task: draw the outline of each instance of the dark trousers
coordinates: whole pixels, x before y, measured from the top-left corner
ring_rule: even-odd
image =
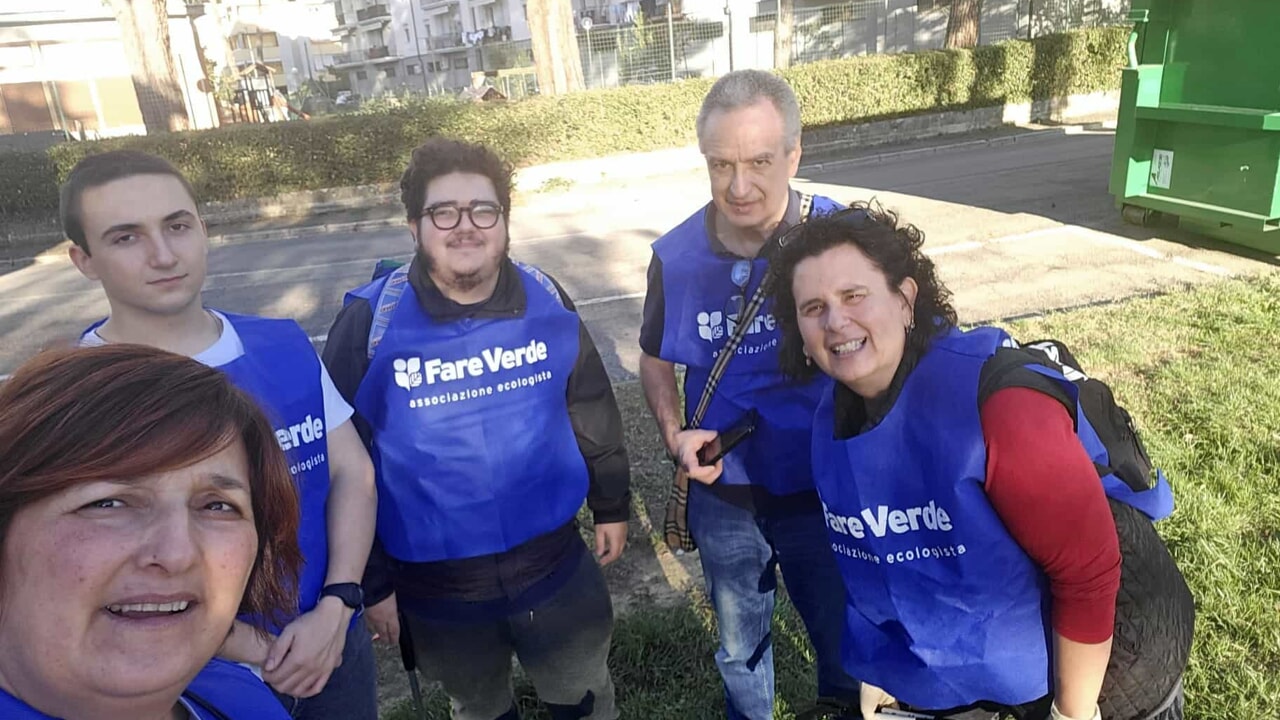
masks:
[[[512,687],[512,656],[516,657],[554,720],[614,720],[618,718],[614,686],[607,665],[614,619],[611,601],[602,573],[591,553],[582,553],[580,564],[568,582],[549,599],[532,610],[485,622],[459,623],[428,619],[406,612],[407,623],[414,642],[418,667],[426,680],[439,682],[451,701],[454,720],[505,720],[517,718]]]
[[[318,695],[308,698],[301,698],[275,693],[294,720],[376,720],[378,712],[376,684],[376,665],[369,632],[362,618],[352,624],[348,631],[341,665],[333,671],[324,689]]]

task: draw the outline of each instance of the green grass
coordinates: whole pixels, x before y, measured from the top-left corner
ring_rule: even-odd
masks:
[[[1139,422],[1148,451],[1170,478],[1178,505],[1173,517],[1157,525],[1187,578],[1198,605],[1196,637],[1186,683],[1190,720],[1231,720],[1276,717],[1280,703],[1280,278],[1272,276],[1250,281],[1232,281],[1170,295],[1013,322],[1008,328],[1022,341],[1052,336],[1068,344],[1088,373],[1108,382]],[[701,597],[673,607],[641,606],[618,620],[611,662],[623,718],[692,719],[723,717],[720,683],[714,663],[714,623]],[[651,517],[659,518],[666,491],[666,469],[637,384],[627,383],[616,388],[626,421],[634,468],[634,490]],[[794,609],[782,603],[775,631],[779,718],[789,718],[813,699],[810,651]],[[517,682],[525,718],[546,718],[526,681]],[[438,691],[428,698],[432,720],[448,718],[447,701]],[[415,716],[407,702],[383,714],[391,720],[409,720]]]
[[[1280,280],[1273,276],[1250,282],[1230,282],[1184,293],[1025,321],[1012,326],[1021,339],[1051,335],[1068,343],[1091,374],[1112,384],[1119,399],[1136,417],[1149,453],[1164,469],[1174,489],[1177,508],[1173,516],[1157,526],[1186,577],[1198,604],[1196,637],[1186,681],[1189,717],[1204,720],[1276,717],[1280,707],[1280,348]]]

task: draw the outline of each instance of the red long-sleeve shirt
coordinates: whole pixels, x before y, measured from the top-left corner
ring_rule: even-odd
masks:
[[[985,487],[988,498],[1014,539],[1048,575],[1052,597],[1052,629],[1069,640],[1089,644],[1104,642],[1112,635],[1121,568],[1118,539],[1112,515],[1094,465],[1074,433],[1073,422],[1061,402],[1031,388],[1011,387],[994,392],[980,408],[981,421],[987,447],[987,477]]]

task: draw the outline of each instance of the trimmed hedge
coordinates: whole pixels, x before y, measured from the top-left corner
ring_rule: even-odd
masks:
[[[275,124],[235,126],[220,129],[57,145],[42,153],[0,153],[0,215],[46,215],[56,212],[58,184],[81,157],[111,149],[134,148],[165,156],[185,172],[203,201],[278,195],[284,192],[397,181],[413,147],[436,133],[488,144],[518,166],[680,146],[695,143],[694,120],[712,78],[657,85],[634,86],[498,104],[426,100],[395,110]],[[981,107],[1118,88],[1128,29],[1107,27],[965,50],[867,56],[801,65],[781,72],[797,93],[807,129],[930,112]]]

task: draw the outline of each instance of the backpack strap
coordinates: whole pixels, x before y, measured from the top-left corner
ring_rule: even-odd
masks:
[[[388,327],[408,282],[409,264],[401,264],[386,272],[387,278],[374,305],[374,315],[369,332],[367,346],[367,356],[371,361]],[[565,306],[564,298],[554,281],[537,267],[529,264],[512,260],[513,264],[519,269],[532,277],[557,300],[561,307]],[[375,270],[375,276],[380,274]]]
[[[979,409],[996,391],[1011,387],[1023,387],[1038,391],[1059,401],[1072,419],[1074,432],[1079,432],[1080,414],[1084,415],[1103,443],[1114,466],[1094,463],[1099,478],[1114,474],[1137,492],[1148,488],[1147,479],[1141,469],[1143,465],[1150,466],[1150,461],[1127,412],[1117,406],[1108,386],[1088,377],[1074,367],[1075,359],[1063,345],[1052,341],[1042,341],[1016,348],[1002,347],[984,364],[980,374],[978,396]],[[1055,370],[1076,387],[1074,397],[1061,382],[1030,369],[1028,365],[1038,365]],[[1089,408],[1114,410],[1114,417],[1090,419]],[[1109,422],[1113,427],[1102,426],[1099,422]]]
[[[709,372],[708,379],[686,429],[698,428],[708,409],[715,392],[730,360],[734,357],[758,311],[763,307],[773,287],[776,276],[770,263],[770,268],[745,306],[737,322],[734,332],[727,341]],[[814,208],[813,195],[806,193],[800,193],[800,223],[809,220]],[[771,241],[770,246],[769,250],[777,250],[777,241]]]
[[[1062,384],[1042,374],[1029,369],[1028,365],[1039,364],[1058,370],[1059,366],[1043,354],[1026,347],[1001,347],[984,364],[980,373],[978,393],[978,408],[982,407],[990,396],[1000,390],[1012,387],[1023,387],[1039,391],[1059,401],[1073,419],[1073,427],[1078,427],[1076,401]]]
[[[405,264],[395,268],[390,272],[380,291],[376,302],[373,307],[373,318],[368,336],[367,349],[367,356],[371,361],[379,344],[387,329],[408,281],[408,272],[409,266]]]
[[[559,288],[551,278],[538,268],[536,266],[518,261],[512,260],[513,264],[519,269],[532,277],[557,300],[557,301],[563,308],[565,303]]]

